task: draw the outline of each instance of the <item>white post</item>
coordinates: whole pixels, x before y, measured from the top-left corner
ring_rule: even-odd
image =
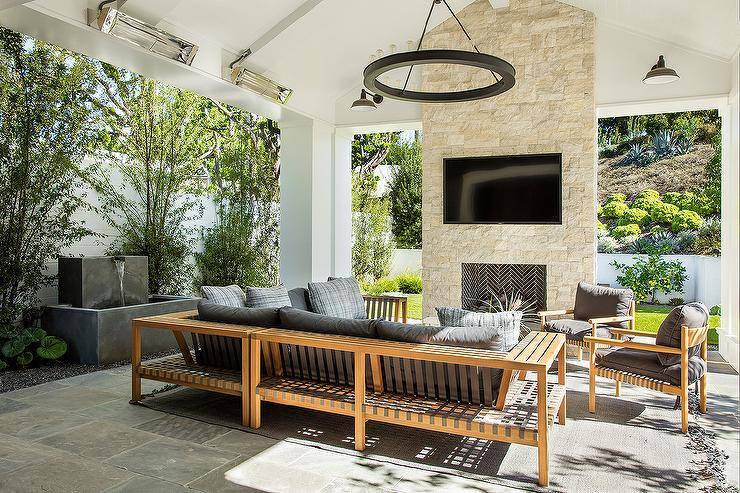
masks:
[[[337,129],[334,136],[334,195],[333,212],[334,216],[333,243],[333,264],[332,269],[333,275],[340,277],[351,276],[352,220],[352,201],[351,190],[352,186],[351,161],[352,142],[355,134],[349,129]]]
[[[722,320],[720,332],[720,355],[737,370],[739,363],[740,294],[740,202],[738,198],[740,178],[740,97],[738,89],[738,81],[740,77],[740,68],[737,54],[732,62],[733,78],[732,90],[729,96],[729,105],[721,109],[722,127],[722,252],[721,260],[722,268]]]
[[[288,288],[303,286],[310,281],[324,281],[332,273],[333,261],[333,198],[334,194],[333,163],[333,127],[315,119],[281,124],[280,261],[280,281]]]

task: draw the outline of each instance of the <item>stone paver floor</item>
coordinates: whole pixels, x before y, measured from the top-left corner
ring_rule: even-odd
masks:
[[[215,492],[244,492],[255,491],[288,492],[423,491],[433,489],[432,484],[444,484],[444,492],[467,491],[503,491],[504,488],[447,475],[441,483],[439,474],[435,473],[435,483],[424,477],[426,471],[362,459],[363,464],[358,464],[358,458],[204,423],[128,404],[130,385],[129,368],[120,368],[70,378],[0,395],[0,492],[179,492],[192,491]],[[232,469],[232,476],[239,476],[241,466],[250,459],[260,462],[260,468],[247,468],[250,472],[259,471],[261,490],[243,487],[227,480],[224,474]],[[739,379],[736,375],[712,374],[712,391],[737,400]],[[730,455],[728,477],[737,478],[738,441],[736,434],[720,435],[719,445]],[[310,473],[304,466],[299,474],[292,474],[288,465],[299,458],[302,464],[315,464]],[[143,380],[143,392],[162,387],[161,383]]]

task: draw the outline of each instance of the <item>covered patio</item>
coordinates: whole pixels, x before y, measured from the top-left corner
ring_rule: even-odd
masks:
[[[738,491],[738,366],[740,318],[740,64],[740,8],[733,0],[720,0],[710,7],[699,2],[659,0],[610,4],[592,0],[430,0],[396,1],[288,0],[282,2],[169,0],[68,1],[0,0],[0,26],[277,122],[279,138],[279,279],[282,290],[353,275],[353,138],[378,132],[421,131],[423,174],[422,195],[421,314],[414,323],[462,328],[435,320],[438,307],[480,308],[469,304],[469,290],[518,275],[517,283],[532,286],[544,330],[523,334],[506,349],[472,345],[452,349],[407,335],[382,344],[362,333],[315,334],[286,330],[282,304],[272,306],[278,324],[242,323],[248,330],[237,335],[236,323],[199,319],[195,300],[166,299],[174,308],[138,315],[132,331],[111,345],[126,345],[127,363],[0,394],[0,491],[259,491],[270,492],[575,491],[709,491]],[[596,331],[608,323],[624,349],[645,350],[656,338],[635,326],[634,299],[623,317],[583,316],[590,333],[576,342],[578,354],[590,353],[590,359],[574,358],[573,339],[544,332],[548,317],[573,314],[581,283],[597,284],[599,213],[597,119],[716,109],[721,120],[721,278],[691,292],[718,292],[718,345],[706,347],[710,312],[700,328],[677,323],[677,345],[665,350],[681,368],[671,381],[624,372],[597,373],[596,350],[609,345]],[[488,52],[509,61],[517,82],[493,97],[447,103],[420,103],[392,97],[376,98],[362,72],[369,63],[422,48]],[[556,218],[541,220],[466,220],[465,201],[454,218],[447,208],[448,167],[454,160],[529,156],[554,158],[558,177]],[[442,92],[480,85],[481,73],[437,59],[437,63],[389,73],[386,84]],[[373,335],[399,327],[373,324],[408,322],[407,299],[397,293],[358,294],[361,314]],[[104,33],[105,9],[113,9],[179,46],[174,56],[127,33]],[[229,369],[197,361],[212,336],[240,341],[222,353],[235,361]],[[165,328],[167,359],[142,350],[141,333]],[[659,55],[679,76],[672,84],[644,84]],[[689,359],[705,359],[705,380],[688,374]],[[486,370],[504,371],[491,398]],[[489,420],[468,417],[484,407],[491,412]],[[67,303],[54,291],[48,298],[50,304]],[[342,351],[353,359],[330,363]],[[353,375],[367,374],[365,385],[353,381]],[[435,369],[422,379],[422,362]],[[71,256],[90,255],[87,244]],[[706,404],[698,390],[708,384]],[[122,269],[119,294],[125,299]],[[377,395],[393,394],[390,404]]]

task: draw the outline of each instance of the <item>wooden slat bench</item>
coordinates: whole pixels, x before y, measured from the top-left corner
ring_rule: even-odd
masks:
[[[246,384],[249,380],[249,342],[251,334],[262,329],[255,327],[204,321],[197,320],[197,310],[133,319],[132,327],[132,402],[141,401],[141,379],[143,378],[226,394],[240,396],[242,404],[242,422],[245,427],[249,425],[250,392]],[[211,335],[238,338],[241,342],[241,371],[196,365],[183,333]],[[182,354],[145,362],[141,362],[141,330],[144,329],[171,330]]]
[[[458,347],[408,343],[277,329],[267,329],[251,333],[250,379],[251,397],[251,426],[258,429],[261,424],[260,402],[265,401],[355,417],[355,449],[364,451],[366,422],[370,420],[492,440],[536,446],[538,450],[539,484],[548,485],[548,429],[558,414],[558,423],[565,424],[565,335],[538,332],[530,334],[509,353]],[[376,388],[383,389],[380,357],[390,357],[501,369],[505,370],[501,410],[492,405],[473,404],[386,392],[374,392]],[[281,345],[352,353],[353,375],[367,376],[367,366],[369,361],[371,378],[355,378],[351,385],[285,375],[279,359],[272,357]],[[557,356],[560,362],[557,384],[546,382],[547,372]],[[516,373],[536,372],[537,381],[512,379]],[[263,366],[267,375],[263,379],[261,374]]]

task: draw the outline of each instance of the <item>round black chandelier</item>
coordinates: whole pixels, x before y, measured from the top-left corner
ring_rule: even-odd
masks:
[[[515,83],[515,69],[511,64],[500,58],[480,52],[463,25],[448,4],[447,0],[433,0],[416,51],[396,53],[381,58],[370,63],[364,70],[364,86],[372,92],[391,98],[404,101],[430,103],[441,102],[461,102],[482,99],[498,95],[512,88]],[[480,68],[491,72],[493,79],[491,84],[471,89],[446,92],[415,91],[407,88],[414,65],[446,64]],[[421,50],[421,46],[434,7],[443,2],[473,46],[475,51],[440,49]],[[403,87],[393,87],[380,81],[380,77],[393,70],[408,67],[408,71]]]

